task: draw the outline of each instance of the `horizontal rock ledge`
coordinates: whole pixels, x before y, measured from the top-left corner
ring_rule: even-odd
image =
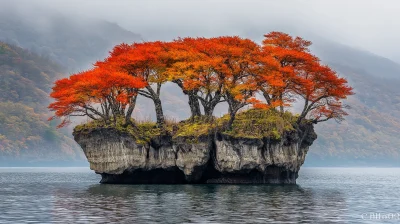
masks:
[[[199,137],[195,142],[191,139],[184,137],[158,136],[145,143],[137,143],[136,139],[131,135],[112,128],[94,128],[73,133],[75,141],[81,146],[90,164],[90,168],[102,176],[101,183],[129,184],[182,184],[191,183],[195,184],[206,183],[231,184],[295,184],[301,166],[304,162],[308,149],[316,138],[312,124],[303,125],[296,130],[284,133],[280,139],[262,138],[263,139],[239,138],[217,132],[204,136]]]

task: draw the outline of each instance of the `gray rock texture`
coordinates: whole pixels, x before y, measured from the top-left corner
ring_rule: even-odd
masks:
[[[268,138],[261,139],[237,138],[219,133],[215,133],[200,137],[195,143],[183,137],[173,138],[169,136],[159,136],[144,144],[137,144],[135,138],[127,133],[123,133],[111,128],[101,128],[82,131],[73,133],[75,139],[82,148],[90,164],[90,169],[102,175],[101,183],[127,183],[131,184],[142,183],[226,183],[262,183],[285,184],[295,184],[301,166],[304,162],[309,147],[317,137],[311,124],[284,134],[280,140],[275,140]]]

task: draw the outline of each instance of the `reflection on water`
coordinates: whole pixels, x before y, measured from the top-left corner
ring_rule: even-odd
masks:
[[[300,173],[299,185],[274,186],[270,185],[103,185],[97,184],[100,177],[85,169],[64,169],[54,170],[50,168],[41,170],[32,170],[0,168],[0,223],[21,223],[26,222],[49,223],[108,223],[112,222],[123,223],[270,223],[368,223],[377,223],[377,220],[361,220],[361,214],[369,212],[400,212],[400,208],[396,201],[399,197],[400,169],[394,169],[385,173],[374,171],[333,169],[306,169]],[[386,220],[395,223],[400,220]]]
[[[95,217],[99,212],[104,214],[108,221],[125,221],[128,217],[139,222],[163,222],[167,221],[172,223],[191,222],[220,222],[229,223],[256,222],[277,221],[326,220],[324,215],[328,211],[339,211],[344,209],[343,196],[338,192],[332,191],[325,198],[333,203],[315,200],[313,192],[297,186],[229,185],[184,185],[180,186],[168,185],[137,185],[133,186],[119,185],[95,185],[88,188],[87,197],[75,197],[67,207],[77,206],[73,210],[83,210],[88,203],[93,203],[94,199],[99,202],[93,209],[85,210],[85,216]],[[79,198],[84,201],[79,202]]]

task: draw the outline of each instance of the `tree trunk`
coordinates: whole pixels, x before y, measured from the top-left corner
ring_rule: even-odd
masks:
[[[271,105],[272,104],[271,99],[271,98],[267,92],[266,91],[262,91],[263,93],[263,95],[266,100],[268,105]]]
[[[228,123],[228,130],[231,130],[234,121],[237,113],[240,109],[246,105],[246,103],[235,100],[233,95],[231,95],[228,91],[224,96],[227,102],[229,107],[228,110],[230,117],[230,119]]]
[[[159,83],[157,83],[157,91],[155,92],[152,88],[151,86],[146,86],[146,88],[148,92],[139,92],[139,94],[151,99],[153,102],[155,107],[157,122],[157,126],[163,130],[161,131],[165,131],[165,119],[164,117],[163,110],[160,98],[159,95],[160,97],[161,84]]]
[[[126,126],[131,125],[133,125],[131,121],[131,117],[136,105],[136,102],[137,96],[133,96],[130,100],[130,103],[128,108],[126,112],[125,119],[125,124]]]
[[[213,110],[212,105],[208,105],[204,106],[203,104],[204,110],[204,112],[205,116],[210,117],[212,117],[213,113]]]
[[[165,120],[162,107],[161,100],[158,98],[157,98],[153,100],[155,108],[156,114],[158,128],[159,126],[162,130],[163,128],[164,130]]]
[[[189,100],[189,104],[191,111],[191,117],[193,118],[197,116],[201,116],[201,113],[199,101],[197,97],[193,91],[192,91],[188,93]]]
[[[282,105],[283,103],[283,97],[281,94],[279,98],[281,102],[280,109],[280,113],[283,114],[284,112],[284,106]]]
[[[235,121],[236,113],[237,112],[230,112],[230,119],[228,123],[228,128],[227,126],[228,130],[231,130],[233,125],[234,119]]]
[[[215,93],[214,97],[204,99],[200,98],[202,104],[204,109],[205,116],[210,117],[214,116],[213,115],[214,110],[217,104],[221,102],[220,101],[221,97],[222,97],[220,93]]]
[[[173,82],[177,84],[182,90],[185,95],[188,95],[189,101],[189,103],[188,101],[191,111],[191,118],[193,118],[197,116],[201,116],[201,113],[199,101],[197,97],[197,91],[195,90],[185,90],[182,80],[178,79],[177,80],[173,80]]]
[[[236,101],[232,98],[229,99],[231,100],[227,100],[228,102],[229,107],[228,110],[230,117],[228,124],[228,130],[231,130],[232,128],[233,123],[236,117],[236,115],[240,108],[241,108],[245,105],[243,103]]]

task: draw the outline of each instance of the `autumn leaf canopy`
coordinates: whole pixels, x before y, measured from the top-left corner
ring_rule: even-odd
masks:
[[[298,118],[298,122],[309,121],[316,123],[331,119],[342,120],[346,114],[343,100],[353,93],[347,81],[329,67],[322,64],[318,58],[310,53],[309,47],[312,42],[280,32],[272,32],[266,35],[261,45],[251,40],[235,36],[226,36],[210,38],[181,38],[168,42],[159,41],[117,45],[103,61],[97,61],[92,69],[74,74],[67,78],[56,81],[51,96],[56,101],[48,106],[56,114],[51,119],[62,118],[61,126],[68,124],[72,116],[86,116],[94,120],[102,120],[106,122],[113,122],[119,117],[124,118],[126,125],[130,124],[137,97],[146,97],[154,103],[158,126],[163,127],[165,122],[161,99],[162,86],[169,81],[177,84],[188,98],[192,117],[201,116],[212,116],[215,108],[221,102],[227,102],[230,119],[229,126],[233,122],[238,111],[248,105],[261,109],[275,109],[282,113],[295,102],[304,104]]]

